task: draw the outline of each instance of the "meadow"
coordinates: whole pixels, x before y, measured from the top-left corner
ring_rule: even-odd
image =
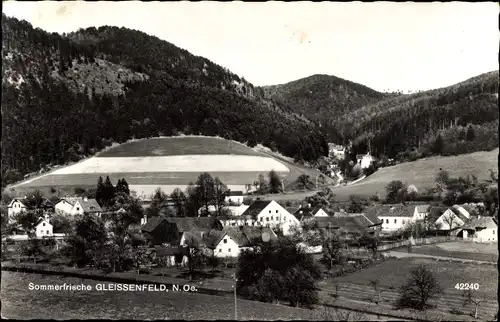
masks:
[[[3,271],[1,292],[2,304],[2,317],[12,319],[107,319],[120,320],[124,319],[143,320],[157,319],[166,320],[234,320],[234,299],[230,297],[224,297],[201,294],[193,292],[164,292],[136,291],[132,292],[100,291],[95,290],[96,284],[106,282],[97,282],[92,280],[79,278],[10,272]],[[311,310],[238,299],[237,304],[238,320],[325,320],[324,308]],[[43,291],[29,290],[29,283],[40,285],[61,285],[65,283],[76,285],[84,284],[92,287],[92,291]],[[380,320],[374,315],[362,314],[363,320]],[[345,314],[346,310],[338,310]]]
[[[481,261],[489,261],[494,262],[498,261],[498,243],[493,243],[489,244],[468,242],[448,242],[439,244],[431,245],[416,246],[412,247],[412,253],[437,256],[476,260]]]

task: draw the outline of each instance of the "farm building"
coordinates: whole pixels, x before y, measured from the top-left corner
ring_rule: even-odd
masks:
[[[311,222],[319,229],[337,230],[341,230],[349,234],[350,233],[354,234],[375,233],[379,231],[382,224],[381,222],[374,222],[367,217],[361,213],[335,213],[334,216],[328,217],[316,217],[311,219]]]
[[[477,242],[498,242],[498,226],[496,220],[492,217],[484,217],[480,216],[480,217],[472,219],[463,226],[457,236],[467,239],[471,239]]]
[[[289,230],[292,225],[299,225],[299,221],[296,217],[291,214],[283,207],[273,200],[272,201],[268,201],[256,200],[241,216],[249,216],[256,220],[259,225],[267,227],[274,228],[281,227],[284,234],[288,234]]]
[[[372,156],[371,156],[369,152],[366,154],[360,154],[356,155],[357,164],[363,169],[370,167],[371,165],[375,160],[376,159]]]
[[[9,203],[8,208],[8,215],[9,219],[16,214],[30,210],[38,209],[42,209],[44,213],[50,212],[55,208],[51,201],[45,198],[42,198],[38,200],[35,198],[30,198],[26,197],[24,198],[15,198]]]
[[[334,157],[338,159],[344,159],[345,157],[345,150],[346,150],[344,146],[335,144],[333,143],[328,143],[329,155],[330,159]]]
[[[55,211],[70,215],[89,214],[93,214],[99,216],[102,214],[102,210],[96,199],[89,199],[85,197],[84,198],[80,197],[72,197],[70,198],[61,198],[55,205]]]
[[[459,210],[461,208],[453,206],[447,209],[435,220],[436,225],[442,230],[453,230],[457,228],[461,227],[469,220],[470,216],[465,210],[465,213]]]
[[[46,218],[41,218],[37,223],[35,227],[35,235],[37,238],[48,237],[52,236],[53,234],[53,226],[49,221],[47,215]]]
[[[301,221],[308,218],[315,217],[328,217],[328,215],[322,208],[318,206],[313,208],[309,205],[306,207],[301,207],[299,208],[293,213],[295,217]]]
[[[243,202],[244,195],[242,191],[229,191],[228,195],[225,197],[225,201],[228,205],[229,204],[241,205]]]
[[[366,214],[368,218],[378,217],[382,222],[382,230],[387,231],[396,231],[403,228],[407,225],[418,220],[424,220],[429,213],[430,207],[429,205],[411,205],[396,204],[392,205],[377,205],[366,210]]]
[[[268,227],[246,227],[241,227],[243,228],[235,227],[230,227],[224,228],[220,237],[214,244],[214,254],[218,257],[237,257],[243,249],[248,249],[259,244],[260,242],[264,242],[277,239],[277,235]],[[265,235],[269,236],[269,240],[264,240],[263,237]]]

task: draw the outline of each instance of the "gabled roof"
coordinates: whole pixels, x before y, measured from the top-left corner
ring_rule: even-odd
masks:
[[[276,240],[277,238],[276,234],[275,234],[271,228],[267,227],[259,226],[261,227],[249,226],[244,226],[241,230],[245,235],[251,244],[254,240],[262,240],[262,237],[264,233],[266,233],[270,236],[271,240]]]
[[[314,216],[316,215],[318,211],[322,209],[322,207],[321,206],[317,206],[315,207],[310,207],[312,208],[306,207],[298,208],[293,214],[296,218],[300,220],[300,219]]]
[[[214,230],[213,230],[208,233],[204,235],[203,239],[205,244],[208,248],[214,249],[218,244],[220,241],[226,234],[224,231]]]
[[[221,238],[217,244],[221,243],[220,242],[226,235],[230,237],[237,245],[241,247],[243,246],[247,246],[250,242],[243,232],[242,230],[241,230],[237,227],[227,227],[222,231],[226,233]]]
[[[418,213],[428,213],[430,208],[430,205],[418,205],[414,207]]]
[[[338,213],[333,216],[331,220],[323,220],[324,224],[328,225],[329,222],[331,226],[341,228],[348,230],[363,230],[374,225],[374,223],[367,218],[364,214],[360,213]],[[316,219],[323,219],[321,218],[330,219],[326,217],[319,217]]]
[[[393,205],[377,205],[370,207],[365,210],[365,215],[366,213],[368,218],[374,218],[375,215],[379,218],[384,217],[413,217],[415,206],[413,205],[391,204]]]
[[[483,229],[488,228],[492,229],[496,229],[498,227],[496,222],[493,217],[486,216],[478,218],[475,218],[466,223],[462,228],[462,229],[473,230],[477,230],[478,228]]]
[[[166,220],[170,223],[176,224],[179,232],[184,232],[189,231],[195,229],[205,231],[209,231],[214,228],[220,225],[220,222],[214,217],[167,217]]]
[[[470,213],[463,207],[459,205],[455,205],[451,207],[453,208],[453,210],[458,212],[462,214],[464,217],[469,218],[470,218]]]
[[[154,217],[149,218],[146,224],[142,226],[141,231],[149,232],[150,233],[154,231],[162,221],[166,220],[166,218],[158,216],[154,216]]]
[[[250,206],[242,215],[249,215],[253,217],[251,218],[255,218],[273,201],[266,200],[256,200],[258,201],[254,201]]]
[[[446,207],[431,207],[427,216],[427,220],[431,222],[434,222],[438,220],[448,208]]]
[[[47,223],[47,224],[52,226],[49,221],[44,218],[40,218],[37,222],[38,223],[34,226],[36,227],[42,223],[43,222]]]
[[[459,218],[464,222],[464,223],[468,221],[468,218],[462,213],[457,209],[453,207],[450,207],[449,210]]]
[[[64,197],[59,200],[58,203],[62,201],[66,201],[68,203],[73,206],[78,202],[81,206],[84,212],[87,213],[98,212],[102,212],[102,209],[98,203],[96,199],[94,199],[90,198],[90,199],[79,197]]]
[[[286,210],[291,214],[295,215],[295,212],[300,208],[296,207],[285,207]]]
[[[17,201],[24,205],[26,208],[31,209],[36,207],[36,203],[37,201],[33,198],[15,198],[9,203],[8,207],[12,207],[13,203]],[[50,200],[46,198],[42,198],[40,203],[40,207],[43,208],[49,208],[53,207],[53,203]]]
[[[172,256],[183,254],[186,255],[189,253],[189,249],[186,247],[173,247],[155,246],[153,251],[155,251],[157,257]]]

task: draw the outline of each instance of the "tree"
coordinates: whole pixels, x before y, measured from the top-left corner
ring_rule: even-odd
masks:
[[[105,207],[108,207],[112,201],[115,191],[114,192],[115,189],[108,175],[106,178],[104,182],[103,187],[102,201]]]
[[[405,284],[400,287],[400,297],[398,301],[398,306],[413,308],[423,310],[427,307],[429,300],[435,297],[443,291],[433,272],[425,265],[421,265],[412,269],[411,270],[409,276]]]
[[[155,192],[152,199],[152,207],[153,205],[158,208],[159,208],[163,207],[165,202],[167,202],[168,198],[167,194],[164,193],[160,187],[158,187],[155,191]]]
[[[386,201],[389,203],[401,202],[404,201],[405,193],[406,189],[407,190],[406,186],[402,181],[398,180],[392,180],[386,187]]]
[[[378,306],[381,302],[381,293],[382,291],[380,287],[380,280],[377,278],[375,278],[370,280],[370,284],[373,288],[377,296],[375,302]]]
[[[200,203],[204,208],[204,212],[206,216],[209,212],[209,206],[212,205],[215,198],[215,183],[213,178],[210,174],[205,172],[199,175],[196,182],[196,194]]]
[[[269,183],[270,193],[279,193],[282,189],[282,185],[281,180],[278,174],[275,170],[271,170],[268,174]]]
[[[360,213],[369,205],[369,201],[365,199],[358,196],[352,195],[350,195],[349,198],[350,202],[347,208],[347,212],[352,213]]]
[[[197,187],[191,182],[186,189],[185,196],[186,194],[186,202],[185,206],[186,216],[188,216],[193,217],[198,216],[198,211],[202,205],[200,201],[200,199],[197,193]]]
[[[437,174],[435,178],[435,180],[438,191],[444,191],[447,187],[450,180],[450,176],[447,170],[440,170]]]
[[[19,227],[29,236],[34,236],[35,232],[36,225],[40,219],[44,215],[40,209],[35,209],[33,210],[25,211],[15,214],[12,218],[14,222],[16,222]]]
[[[177,216],[180,217],[184,217],[185,215],[184,208],[186,200],[186,197],[183,191],[178,188],[175,188],[173,192],[171,193],[170,197],[174,203],[177,210]]]
[[[267,182],[264,175],[263,174],[259,174],[257,183],[258,187],[258,191],[261,195],[262,194],[266,193],[268,187],[267,186]]]
[[[477,294],[478,293],[469,289],[464,295],[465,299],[464,301],[464,305],[471,304],[475,305],[474,306],[474,311],[473,316],[476,320],[478,317],[478,313],[479,307],[482,302],[484,302],[485,298],[484,297]]]
[[[476,136],[475,133],[475,132],[472,126],[470,124],[467,130],[466,139],[466,140],[470,142],[474,140]]]
[[[302,174],[298,177],[297,181],[299,188],[304,189],[308,189],[311,184],[310,176],[306,174]]]
[[[74,224],[74,220],[73,216],[64,213],[58,212],[57,212],[51,216],[50,222],[53,226],[53,231],[55,232],[68,234],[71,233]]]
[[[443,217],[443,222],[448,225],[449,233],[451,236],[451,233],[454,228],[454,224],[457,224],[456,215],[452,213],[449,213]]]
[[[200,266],[198,265],[200,264],[202,255],[200,250],[201,246],[201,241],[196,234],[187,234],[185,240],[185,244],[188,248],[189,252],[188,253],[188,262],[189,272],[191,277],[191,281],[194,277],[194,275],[195,269]]]
[[[229,191],[229,190],[225,184],[221,182],[219,178],[217,176],[214,180],[214,204],[217,215],[220,216],[224,213],[224,208],[226,204],[225,199],[227,195],[228,197]]]
[[[96,194],[96,200],[100,205],[104,205],[106,191],[105,190],[104,184],[102,176],[100,176],[98,180]]]
[[[323,259],[328,265],[329,269],[332,269],[335,263],[341,261],[342,252],[345,248],[346,244],[345,238],[338,232],[332,232],[329,230],[326,231],[322,230],[321,239],[322,239]]]
[[[130,195],[130,191],[129,186],[126,180],[123,178],[124,179],[119,179],[115,188],[115,192],[118,193],[118,192],[122,192],[128,195]]]
[[[220,265],[220,260],[216,255],[214,250],[213,250],[207,260],[207,264],[211,266],[212,268],[212,272],[214,272],[216,268]]]
[[[268,243],[263,243],[257,250],[243,250],[238,258],[237,281],[237,290],[246,290],[259,300],[264,301],[287,301],[293,306],[304,306],[308,307],[318,302],[317,289],[314,282],[321,277],[320,269],[314,262],[313,258],[310,254],[306,254],[301,247],[297,247],[294,241],[286,237],[280,237],[280,241],[275,241]]]
[[[151,262],[151,258],[149,253],[147,249],[143,248],[138,248],[135,252],[134,256],[133,257],[134,266],[137,272],[137,275],[140,275],[141,268],[147,268],[150,266]]]
[[[435,154],[442,154],[443,150],[445,144],[443,138],[441,134],[439,134],[434,142],[434,143],[431,148],[431,152]]]

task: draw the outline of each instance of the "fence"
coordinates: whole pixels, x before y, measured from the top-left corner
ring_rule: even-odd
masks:
[[[420,245],[433,244],[437,243],[454,241],[463,240],[462,238],[454,236],[437,236],[439,237],[420,238],[416,238],[403,240],[398,242],[391,243],[378,246],[377,251],[385,251],[410,245],[411,244],[414,246]],[[352,248],[348,250],[355,254],[364,254],[370,252],[366,249],[362,248]]]

